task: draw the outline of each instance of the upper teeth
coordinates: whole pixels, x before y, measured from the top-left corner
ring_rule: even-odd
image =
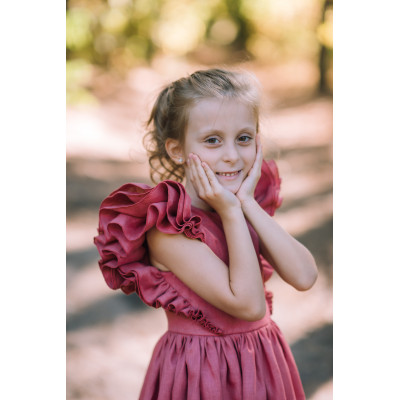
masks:
[[[237,174],[237,172],[233,172],[235,173],[219,173],[219,175],[228,176],[232,176]]]

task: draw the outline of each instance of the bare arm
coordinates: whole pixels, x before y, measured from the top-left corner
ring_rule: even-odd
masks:
[[[150,252],[151,262],[158,268],[171,271],[197,294],[216,307],[237,318],[251,321],[260,319],[265,315],[266,307],[264,288],[257,256],[254,247],[240,203],[236,197],[221,186],[211,171],[206,165],[202,166],[198,157],[192,159],[191,171],[193,179],[201,197],[211,204],[221,217],[228,247],[229,257],[229,267],[213,253],[211,249],[203,243],[189,239],[182,235],[166,235],[153,228],[147,236]]]
[[[317,278],[317,268],[313,257],[309,251],[299,242],[289,234],[266,212],[261,207],[254,198],[254,193],[255,187],[260,175],[262,159],[261,143],[259,137],[257,137],[257,155],[252,169],[236,195],[239,199],[244,213],[246,217],[256,231],[260,239],[261,245],[261,251],[264,257],[272,264],[279,275],[288,283],[298,290],[306,290],[312,287]]]
[[[258,203],[254,200],[250,200],[242,204],[243,210],[247,218],[256,231],[260,239],[261,245],[261,251],[263,255],[274,267],[281,278],[298,290],[307,290],[311,288],[315,282],[317,277],[317,268],[313,257],[306,247],[305,247],[288,233],[262,209]]]
[[[232,316],[249,321],[261,319],[265,313],[265,298],[259,265],[255,255],[253,243],[249,243],[246,236],[241,234],[249,227],[241,225],[241,219],[233,217],[231,223],[226,222],[225,229],[230,229],[231,240],[227,238],[230,264],[228,269],[226,264],[216,256],[208,246],[200,241],[189,239],[182,235],[170,235],[162,233],[154,228],[146,235],[150,251],[150,259],[153,265],[163,270],[168,270],[172,272],[183,282],[196,293],[211,304]],[[231,250],[236,247],[235,251]]]

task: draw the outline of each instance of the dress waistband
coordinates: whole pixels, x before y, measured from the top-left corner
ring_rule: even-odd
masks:
[[[168,322],[168,331],[185,335],[219,336],[223,335],[238,334],[247,332],[258,329],[267,325],[272,321],[268,312],[265,317],[258,321],[251,322],[239,320],[229,316],[230,321],[221,321],[221,325],[217,326],[223,331],[220,334],[213,332],[201,324],[197,321],[175,313],[165,310]]]

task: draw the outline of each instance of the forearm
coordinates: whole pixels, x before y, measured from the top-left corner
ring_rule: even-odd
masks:
[[[256,231],[260,239],[262,252],[265,257],[271,262],[278,273],[285,281],[294,287],[299,290],[307,290],[313,285],[317,277],[317,268],[313,257],[309,251],[299,242],[289,234],[271,217],[266,213],[254,199],[242,203],[243,213]]]
[[[243,212],[240,208],[225,216],[221,217],[228,247],[229,259],[229,283],[230,289],[233,295],[233,299],[239,307],[243,307],[246,313],[257,315],[261,318],[265,313],[265,296],[261,273],[258,260]]]

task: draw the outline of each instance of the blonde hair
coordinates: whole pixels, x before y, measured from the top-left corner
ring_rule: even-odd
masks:
[[[183,165],[175,163],[166,151],[165,143],[168,138],[174,139],[183,145],[189,116],[190,108],[199,101],[206,98],[234,98],[249,104],[252,108],[256,118],[258,132],[259,118],[260,96],[259,82],[253,75],[247,72],[236,72],[219,69],[209,69],[195,72],[189,76],[173,82],[162,90],[158,96],[152,109],[147,125],[148,130],[144,138],[145,146],[149,156],[150,176],[153,183],[158,183],[154,176],[159,175],[159,180],[173,179],[179,182],[183,181],[185,174]]]

